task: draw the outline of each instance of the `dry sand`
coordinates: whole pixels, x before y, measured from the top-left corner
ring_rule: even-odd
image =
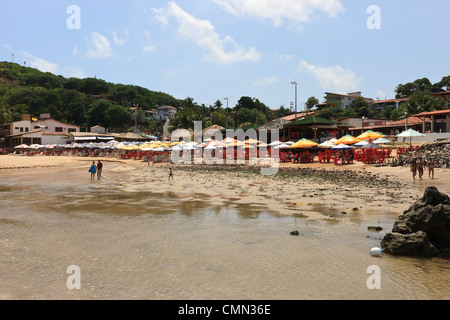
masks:
[[[168,180],[168,164],[147,165],[144,161],[109,158],[87,158],[40,156],[31,157],[14,155],[0,156],[0,176],[24,168],[67,167],[88,166],[91,161],[102,160],[105,164],[104,172],[125,173],[130,175],[130,181],[139,181],[130,187],[130,191],[141,191],[157,184],[159,192],[169,192],[185,196],[202,194],[213,205],[220,205],[231,201],[232,203],[265,208],[269,211],[281,215],[296,215],[324,219],[351,214],[357,211],[371,212],[375,215],[381,211],[399,215],[422,196],[426,186],[436,185],[441,192],[450,194],[450,169],[435,169],[435,180],[429,179],[426,170],[423,180],[414,182],[408,167],[376,167],[359,163],[338,167],[333,164],[280,164],[279,174],[272,176],[262,176],[257,167],[249,167],[223,166],[219,167],[203,166],[173,166],[174,180]],[[373,215],[368,214],[367,219],[374,219]],[[316,215],[321,209],[323,214]]]

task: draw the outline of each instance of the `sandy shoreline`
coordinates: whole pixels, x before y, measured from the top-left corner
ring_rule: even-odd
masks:
[[[148,165],[143,161],[108,158],[95,158],[57,157],[46,156],[30,157],[14,155],[0,156],[0,175],[13,173],[22,170],[55,167],[73,167],[88,166],[91,161],[101,160],[105,163],[104,174],[126,172],[132,181],[136,181],[129,191],[142,191],[157,184],[159,192],[170,192],[186,196],[196,194],[203,194],[212,205],[220,205],[230,201],[236,204],[265,207],[271,212],[281,215],[294,215],[326,218],[338,215],[351,215],[357,211],[372,210],[387,212],[399,215],[422,196],[426,186],[435,185],[443,192],[450,192],[450,169],[436,169],[435,180],[428,179],[427,171],[422,181],[413,182],[409,167],[376,167],[359,163],[338,167],[332,164],[280,164],[279,174],[272,176],[262,176],[257,167],[228,166],[224,167],[198,166],[172,166],[175,179],[168,181],[168,164]],[[316,211],[321,209],[326,213],[318,216]]]

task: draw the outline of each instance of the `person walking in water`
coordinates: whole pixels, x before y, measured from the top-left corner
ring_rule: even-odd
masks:
[[[412,173],[413,177],[414,182],[415,180],[415,178],[417,174],[417,159],[414,159],[411,164],[411,168],[410,169]]]
[[[91,174],[91,180],[94,179],[95,179],[96,172],[96,168],[95,161],[93,161],[89,171]]]
[[[435,164],[433,159],[431,157],[430,160],[429,159],[427,166],[428,164],[428,169],[429,177],[430,179],[434,179],[434,172]]]
[[[422,159],[420,157],[418,161],[417,168],[420,181],[421,180],[422,180],[423,175],[424,171],[424,163]]]
[[[100,179],[101,179],[102,175],[103,164],[99,159],[97,166],[97,178]]]

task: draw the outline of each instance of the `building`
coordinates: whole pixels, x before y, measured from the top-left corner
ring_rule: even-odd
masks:
[[[411,99],[407,98],[402,98],[400,99],[392,99],[380,100],[376,100],[371,103],[375,110],[383,110],[387,108],[389,108],[398,109],[401,105],[402,104],[407,102]]]
[[[360,92],[354,92],[346,94],[342,94],[332,93],[326,92],[325,101],[326,105],[329,107],[338,107],[342,109],[344,109],[350,107],[354,103],[356,99],[361,97],[365,99],[367,103],[372,103],[374,99],[362,97],[362,93]],[[323,105],[320,106],[323,107]]]
[[[379,119],[363,117],[348,117],[340,119],[338,121],[345,124],[349,127],[357,127],[364,128],[376,126],[382,126],[391,121],[393,120],[388,119]]]
[[[354,136],[357,136],[368,130],[371,130],[376,132],[380,132],[386,135],[390,135],[393,130],[394,134],[397,130],[401,132],[407,129],[413,129],[417,131],[424,132],[429,131],[431,127],[431,121],[427,119],[423,119],[417,116],[414,116],[400,120],[391,120],[387,121],[383,124],[377,123],[365,122],[365,127],[353,127],[348,129],[349,133]]]
[[[90,132],[93,133],[98,133],[103,134],[107,133],[107,129],[105,127],[98,125],[97,126],[91,127]]]
[[[161,106],[157,108],[157,112],[155,118],[156,120],[160,120],[165,121],[168,119],[172,119],[174,118],[176,113],[177,113],[177,109],[175,107],[169,106]]]
[[[21,121],[13,122],[3,126],[2,130],[2,142],[3,146],[12,148],[21,144],[37,144],[41,145],[62,144],[66,144],[71,133],[80,131],[80,127],[78,126],[67,124],[50,118],[50,114],[41,114],[40,120],[34,119],[36,118],[31,119],[31,115],[24,114]]]
[[[149,121],[154,120],[156,119],[157,111],[155,110],[145,110],[144,113],[144,120]]]

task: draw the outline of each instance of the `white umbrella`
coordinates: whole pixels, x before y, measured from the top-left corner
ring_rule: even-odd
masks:
[[[369,144],[368,140],[364,140],[358,143],[354,144],[355,147],[362,147],[368,144]]]
[[[410,146],[412,143],[412,137],[425,137],[425,135],[419,132],[412,129],[409,129],[396,136],[397,137],[402,137],[404,138],[409,137],[410,139]]]
[[[355,149],[352,146],[343,144],[339,144],[341,145],[337,145],[330,148],[334,150],[341,149]]]
[[[274,147],[278,146],[279,145],[284,144],[280,141],[275,141],[271,143],[270,142],[269,146]]]
[[[334,138],[330,140],[323,143],[319,145],[319,147],[326,148],[328,148],[336,146],[335,143],[338,140]]]
[[[373,142],[377,144],[381,144],[390,143],[391,141],[385,138],[380,138],[374,141]]]
[[[291,146],[287,144],[280,144],[282,145],[278,145],[273,148],[274,149],[279,149],[288,148]]]

